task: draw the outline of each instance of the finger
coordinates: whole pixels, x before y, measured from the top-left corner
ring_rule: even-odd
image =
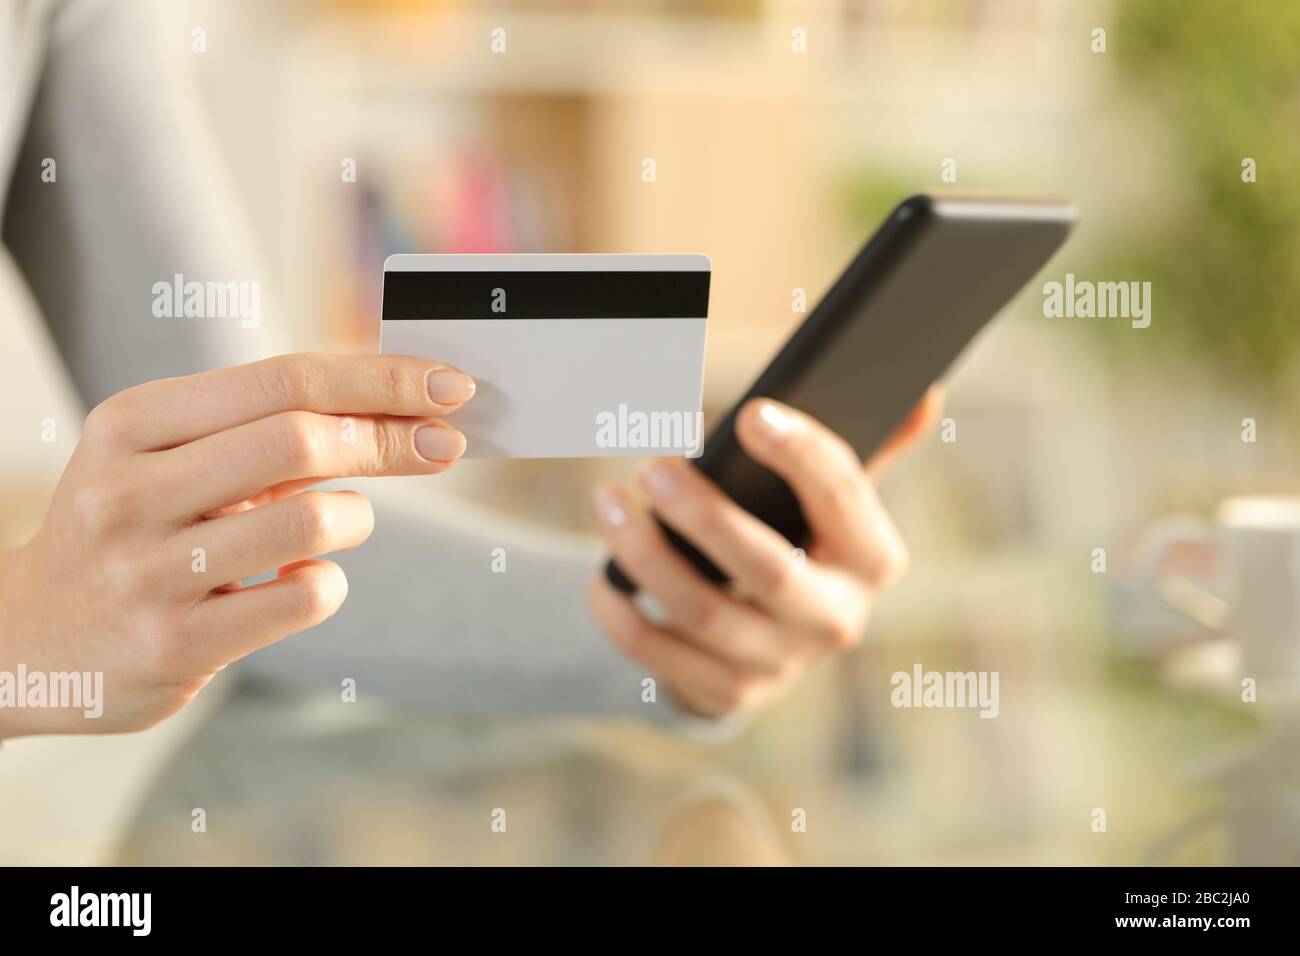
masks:
[[[447,414],[472,397],[476,386],[469,376],[444,364],[414,357],[386,355],[353,356],[301,353],[187,376],[145,383],[115,395],[93,411],[86,428],[87,436],[104,435],[137,451],[169,448],[278,413],[300,410],[329,414],[365,414],[424,417]]]
[[[157,512],[171,519],[187,520],[248,498],[274,485],[297,479],[360,476],[436,474],[446,470],[465,451],[465,436],[440,420],[385,417],[347,418],[297,411],[270,416],[145,458],[149,494],[156,496]]]
[[[252,586],[215,594],[197,603],[186,618],[183,666],[195,668],[198,672],[209,673],[279,640],[320,623],[335,614],[347,596],[347,580],[341,568],[331,561],[313,560],[295,564],[274,580]]]
[[[621,568],[658,602],[679,636],[731,665],[774,672],[781,668],[789,652],[776,625],[762,613],[708,582],[671,546],[661,530],[642,508],[633,506],[619,487],[607,484],[596,488],[593,498],[600,528]]]
[[[642,467],[641,482],[661,519],[694,545],[720,569],[725,572],[737,591],[781,620],[793,625],[792,632],[822,638],[836,646],[857,640],[858,624],[865,616],[864,597],[839,575],[828,575],[808,562],[807,558],[775,530],[733,502],[699,470],[681,459],[654,459]]]
[[[939,421],[943,411],[944,395],[942,386],[936,384],[931,386],[896,430],[865,464],[868,476],[876,482],[903,454],[927,435]]]
[[[853,448],[808,415],[765,398],[747,403],[737,419],[737,435],[746,452],[785,480],[798,498],[820,558],[858,574],[872,587],[881,587],[900,576],[906,565],[907,553],[900,536],[861,468]]]
[[[755,678],[729,666],[680,638],[669,630],[651,622],[640,612],[629,597],[614,588],[600,575],[593,578],[588,590],[588,605],[593,617],[618,649],[668,684],[693,709],[706,715],[717,715],[754,706],[763,686]]]
[[[358,492],[305,491],[257,508],[198,523],[177,533],[168,550],[174,550],[176,563],[192,573],[179,577],[179,592],[197,595],[316,556],[354,548],[368,538],[374,527],[374,513],[368,500]]]

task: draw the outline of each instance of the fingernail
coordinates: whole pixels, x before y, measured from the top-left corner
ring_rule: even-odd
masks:
[[[453,461],[461,457],[467,447],[464,435],[453,429],[445,427],[426,425],[416,429],[414,442],[417,453],[425,460],[435,462]]]
[[[653,460],[643,465],[641,471],[642,482],[653,499],[660,500],[666,500],[675,494],[680,485],[679,477],[674,473],[674,469],[663,461]]]
[[[436,404],[455,405],[467,401],[475,394],[476,384],[471,377],[461,372],[452,370],[431,370],[426,377],[428,395]]]
[[[759,423],[762,431],[767,438],[772,441],[780,441],[790,434],[795,426],[794,420],[775,403],[768,401],[761,405],[759,413]]]
[[[607,486],[600,486],[593,491],[593,502],[598,515],[603,522],[612,527],[621,527],[627,522],[627,515],[621,497],[613,487]]]

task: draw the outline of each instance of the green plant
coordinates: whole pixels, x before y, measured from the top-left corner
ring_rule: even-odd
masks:
[[[1271,0],[1125,0],[1114,5],[1118,20],[1109,37],[1124,83],[1167,118],[1177,148],[1171,160],[1185,165],[1174,179],[1191,184],[1186,194],[1171,198],[1169,217],[1113,243],[1105,264],[1153,281],[1162,320],[1153,324],[1145,352],[1178,349],[1207,362],[1225,376],[1275,394],[1294,385],[1300,342],[1300,123],[1300,3]],[[1256,161],[1258,182],[1243,182],[1242,165],[1247,156]]]

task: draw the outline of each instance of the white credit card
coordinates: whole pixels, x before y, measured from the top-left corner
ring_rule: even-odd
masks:
[[[381,316],[381,352],[426,357],[455,367],[475,378],[476,396],[446,419],[467,436],[467,458],[511,458],[697,455],[702,447],[701,408],[710,265],[704,255],[581,254],[399,255],[386,259]]]

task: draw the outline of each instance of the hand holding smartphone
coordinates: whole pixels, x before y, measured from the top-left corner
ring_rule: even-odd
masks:
[[[921,194],[903,201],[890,215],[754,384],[719,422],[694,464],[736,502],[799,546],[809,533],[800,505],[789,487],[771,471],[757,464],[742,450],[735,436],[735,418],[740,407],[753,398],[770,397],[808,413],[845,439],[863,460],[869,457],[978,333],[1061,246],[1075,221],[1074,207],[1059,199],[1023,199]],[[662,528],[670,541],[706,578],[722,584],[726,577],[697,549],[670,528]],[[612,560],[605,569],[610,582],[627,593],[638,588]]]

